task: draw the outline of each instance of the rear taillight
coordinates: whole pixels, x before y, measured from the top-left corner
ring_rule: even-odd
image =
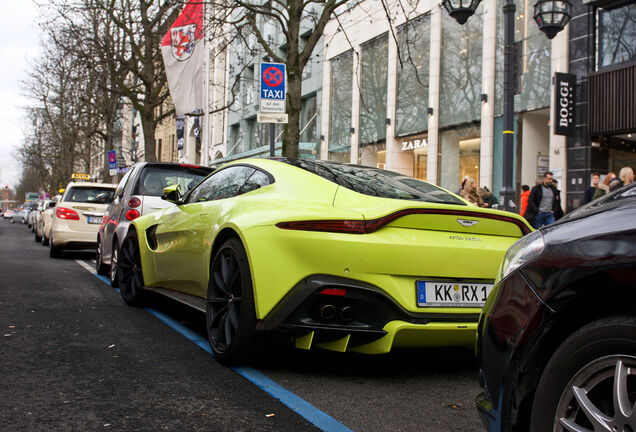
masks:
[[[74,210],[62,207],[58,207],[56,210],[56,216],[61,219],[72,220],[78,220],[80,219],[78,213]]]
[[[179,164],[179,166],[186,168],[201,169],[201,166],[197,165],[189,164]]]
[[[131,221],[139,217],[140,215],[139,211],[133,209],[126,211],[126,218]]]
[[[347,233],[356,234],[365,234],[365,222],[360,220],[315,220],[313,221],[303,221],[281,222],[275,225],[279,228],[293,230],[315,231]]]
[[[133,197],[127,202],[128,207],[133,208],[139,207],[141,205],[141,201],[139,198]]]
[[[346,296],[346,289],[330,288],[325,288],[320,291],[321,296],[322,295],[341,296]]]

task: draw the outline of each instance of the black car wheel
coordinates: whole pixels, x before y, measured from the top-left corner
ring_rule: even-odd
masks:
[[[118,262],[119,250],[117,244],[117,239],[115,239],[112,247],[111,266],[110,264],[109,274],[110,282],[112,287],[115,288],[119,287],[118,270]]]
[[[123,242],[119,255],[118,266],[118,278],[120,293],[124,301],[129,305],[138,306],[142,304],[144,282],[137,233],[133,230],[128,233]]]
[[[38,232],[36,228],[35,233],[35,242],[40,242],[42,241],[42,237],[38,235]]]
[[[587,325],[576,332],[561,345],[550,360],[539,382],[533,405],[531,423],[531,431],[581,431],[636,432],[636,318],[626,316],[620,316],[599,320]]]
[[[104,275],[108,274],[108,272],[109,268],[103,263],[102,256],[103,258],[102,239],[98,238],[97,244],[96,259],[96,271],[98,275]]]
[[[228,239],[220,248],[216,254],[212,263],[208,287],[206,316],[208,339],[216,358],[221,362],[227,364],[238,364],[251,361],[260,349],[260,341],[255,332],[256,319],[255,314],[252,283],[249,265],[245,251],[240,241],[236,239]]]
[[[52,236],[49,240],[49,256],[52,258],[61,258],[62,256],[62,249],[58,247],[54,246]]]
[[[47,238],[45,234],[43,234],[42,237],[42,244],[43,246],[47,246],[49,245],[49,241],[48,236]]]

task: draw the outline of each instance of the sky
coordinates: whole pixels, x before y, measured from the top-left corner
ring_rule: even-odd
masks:
[[[24,129],[27,125],[23,108],[28,101],[21,96],[21,86],[20,81],[27,73],[29,62],[35,59],[39,51],[41,32],[37,25],[38,10],[31,0],[0,0],[0,140],[0,184],[2,188],[7,183],[13,191],[20,178],[21,168],[14,156],[16,149],[23,143]]]

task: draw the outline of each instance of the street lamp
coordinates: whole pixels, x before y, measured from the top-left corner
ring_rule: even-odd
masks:
[[[534,7],[534,18],[541,31],[543,31],[549,39],[553,39],[557,33],[561,31],[570,20],[572,5],[569,0],[539,0]]]
[[[503,110],[503,170],[502,187],[500,191],[500,208],[509,211],[515,210],[516,194],[513,184],[513,169],[514,101],[514,70],[515,64],[514,17],[516,9],[514,0],[506,0],[503,6],[504,24],[504,87]],[[539,0],[535,6],[535,20],[541,30],[551,39],[566,26],[569,20],[572,6],[569,0]],[[474,14],[481,0],[443,0],[443,4],[450,16],[457,20],[458,24],[464,24],[468,18]]]

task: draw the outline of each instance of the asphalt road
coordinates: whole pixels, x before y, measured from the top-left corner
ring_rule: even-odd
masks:
[[[482,431],[473,400],[478,391],[476,365],[472,352],[467,350],[403,351],[381,356],[367,356],[326,352],[293,350],[275,354],[273,360],[251,372],[227,368],[217,363],[210,354],[146,310],[126,306],[117,292],[79,264],[78,260],[94,267],[91,254],[67,254],[61,259],[48,258],[48,249],[35,242],[26,226],[0,220],[0,363],[0,431],[98,430],[129,431],[227,431],[267,431],[340,430],[371,431]],[[205,339],[203,315],[161,298],[152,297],[148,306],[178,323],[200,339]],[[283,387],[285,393],[279,400],[261,389],[258,383],[244,377],[250,374],[263,375]],[[296,396],[314,406],[312,412],[293,402]],[[315,421],[316,411],[332,422]]]

